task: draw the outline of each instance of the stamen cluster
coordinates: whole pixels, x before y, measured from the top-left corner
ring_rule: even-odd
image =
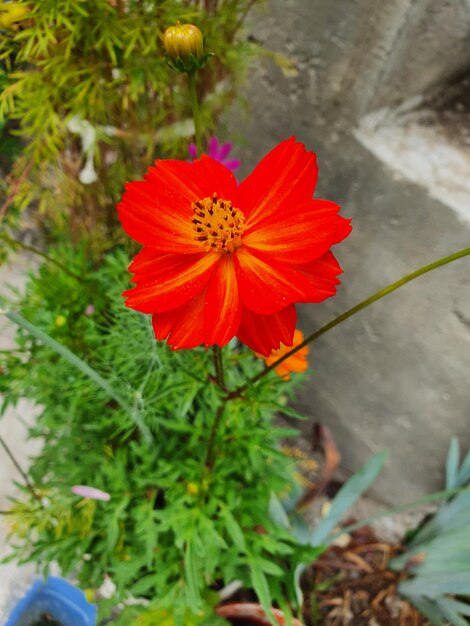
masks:
[[[195,239],[209,250],[230,253],[232,253],[241,246],[241,236],[245,228],[244,223],[244,216],[240,209],[233,207],[231,200],[218,199],[217,194],[213,193],[212,197],[207,197],[192,204],[192,208],[195,216],[192,220],[196,234]]]

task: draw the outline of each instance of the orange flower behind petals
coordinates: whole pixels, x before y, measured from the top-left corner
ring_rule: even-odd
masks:
[[[275,147],[240,185],[228,168],[207,156],[193,162],[160,159],[148,172],[144,180],[129,183],[118,207],[119,216],[126,232],[144,247],[129,265],[135,287],[125,292],[127,306],[152,316],[155,335],[176,350],[205,345],[225,345],[235,336],[256,352],[267,356],[282,345],[292,345],[296,321],[295,303],[320,302],[335,294],[341,269],[330,249],[351,232],[349,221],[338,215],[339,207],[331,201],[312,199],[317,177],[316,157],[292,137]]]
[[[305,346],[299,350],[293,355],[285,360],[273,369],[278,376],[286,380],[290,380],[290,373],[294,372],[298,373],[303,372],[308,368],[307,356],[309,352],[309,346]],[[268,357],[257,354],[257,356],[263,357],[268,367],[291,350],[293,347],[298,345],[304,341],[304,335],[299,329],[295,329],[293,340],[290,345],[281,344],[279,350],[273,350]]]

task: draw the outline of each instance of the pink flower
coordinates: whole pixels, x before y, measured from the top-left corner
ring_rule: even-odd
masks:
[[[212,136],[209,142],[207,153],[210,157],[222,164],[233,172],[240,167],[240,161],[235,159],[231,160],[226,158],[232,150],[233,143],[229,142],[225,142],[224,144],[219,144],[218,138],[216,136]],[[192,159],[196,159],[198,157],[196,144],[192,143],[188,145],[188,151]]]
[[[96,500],[107,501],[111,500],[111,495],[108,493],[93,487],[82,485],[75,485],[71,488],[71,492],[82,497]]]
[[[84,315],[90,316],[94,314],[95,308],[93,304],[89,304],[85,309],[84,313],[86,314]]]

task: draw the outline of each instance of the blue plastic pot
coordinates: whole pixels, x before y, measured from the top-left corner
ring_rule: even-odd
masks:
[[[96,626],[96,607],[87,601],[83,592],[65,580],[55,577],[49,577],[47,581],[36,581],[10,614],[5,626],[31,626],[42,614],[47,614],[52,618],[65,626]]]

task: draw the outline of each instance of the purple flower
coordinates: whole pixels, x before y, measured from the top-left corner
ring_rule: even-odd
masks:
[[[207,153],[210,157],[222,164],[233,172],[240,167],[240,161],[235,159],[227,160],[227,157],[232,149],[233,144],[230,142],[226,142],[220,145],[217,136],[212,136],[209,142]],[[189,154],[193,160],[197,158],[197,146],[192,142],[188,147]]]
[[[86,314],[84,315],[90,316],[94,314],[95,308],[93,304],[89,304],[85,309],[84,313]]]
[[[97,500],[105,501],[109,501],[111,498],[110,494],[108,493],[93,487],[82,485],[75,485],[71,488],[71,492],[82,497]]]

